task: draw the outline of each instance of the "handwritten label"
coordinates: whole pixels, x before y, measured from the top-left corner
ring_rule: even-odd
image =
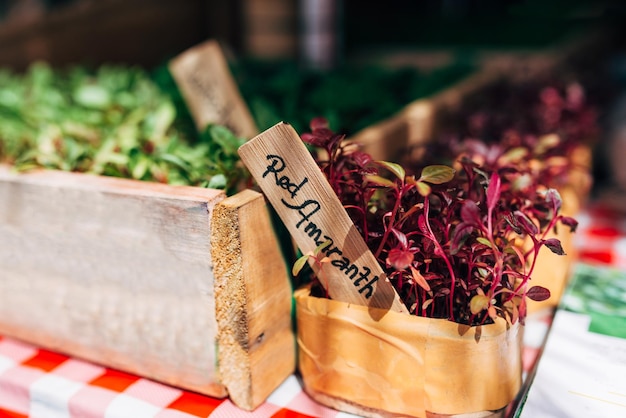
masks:
[[[239,136],[250,138],[258,133],[258,129],[245,103],[231,74],[225,57],[218,43],[211,40],[185,51],[170,62],[169,68],[184,98],[198,130],[202,130],[209,124],[217,124],[226,126]]]
[[[238,150],[241,158],[283,221],[302,252],[312,251],[327,240],[332,243],[322,251],[331,261],[323,264],[323,274],[317,273],[332,298],[346,302],[403,312],[407,312],[390,282],[386,281],[384,272],[362,238],[326,179],[295,131],[289,124],[279,123],[246,143]],[[322,276],[328,279],[326,283]]]

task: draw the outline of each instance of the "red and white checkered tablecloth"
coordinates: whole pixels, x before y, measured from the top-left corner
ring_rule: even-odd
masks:
[[[584,263],[609,265],[617,269],[626,270],[626,215],[618,213],[599,206],[590,208],[575,217],[579,222],[579,228],[575,235],[575,244],[579,251],[579,261]]]
[[[227,399],[216,399],[179,389],[123,372],[104,367],[47,350],[10,338],[0,337],[0,417],[20,418],[24,417],[51,418],[58,417],[105,418],[142,418],[147,417],[172,418],[213,417],[265,417],[288,418],[311,417],[348,417],[350,414],[342,414],[313,402],[302,390],[295,376],[289,377],[270,397],[265,403],[252,413],[240,409]]]
[[[69,417],[100,418],[139,418],[148,417],[171,418],[216,417],[264,417],[287,418],[312,417],[351,417],[352,415],[335,411],[316,403],[304,393],[300,382],[295,375],[290,376],[262,405],[253,412],[242,411],[227,399],[216,399],[183,390],[119,371],[104,367],[43,349],[11,338],[0,336],[0,417],[20,418],[24,417],[45,418]],[[607,264],[626,269],[626,219],[600,209],[591,209],[577,217],[581,223],[576,238],[582,262]],[[528,316],[524,337],[524,369],[527,373],[535,364],[551,322],[552,310],[544,310]]]

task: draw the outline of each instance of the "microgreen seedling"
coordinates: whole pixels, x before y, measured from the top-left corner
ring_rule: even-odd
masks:
[[[473,326],[488,323],[501,316],[513,323],[524,320],[526,313],[526,298],[541,300],[550,296],[547,289],[529,284],[540,249],[545,246],[558,255],[564,252],[557,238],[548,238],[547,234],[561,224],[574,229],[577,221],[559,214],[561,199],[558,192],[541,184],[540,179],[532,178],[534,188],[523,192],[513,186],[518,176],[511,176],[509,167],[478,163],[466,155],[461,155],[454,163],[455,169],[449,166],[436,164],[408,169],[396,163],[376,161],[353,146],[343,145],[343,136],[330,132],[323,120],[315,119],[311,125],[312,132],[301,137],[308,144],[325,150],[326,160],[318,159],[318,163],[360,232],[410,312],[415,315],[445,319]],[[298,266],[311,257],[320,264],[323,260],[309,253],[299,260]],[[532,245],[528,248],[521,244],[529,240]]]

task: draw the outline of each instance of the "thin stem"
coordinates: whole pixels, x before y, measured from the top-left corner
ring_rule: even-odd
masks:
[[[441,257],[443,258],[449,272],[450,276],[451,283],[449,299],[449,319],[454,321],[454,293],[456,282],[456,277],[451,263],[440,244],[436,239],[431,227],[429,220],[429,202],[428,198],[425,198],[424,205],[424,211],[425,223],[428,229],[430,234],[430,238],[433,242],[439,251]]]
[[[378,258],[380,255],[387,241],[391,228],[394,227],[394,220],[397,215],[397,210],[398,212],[400,206],[402,194],[401,188],[400,191],[397,191],[396,196],[397,197],[390,217],[390,221],[389,225],[385,228],[384,233],[378,248],[375,253],[375,257]]]

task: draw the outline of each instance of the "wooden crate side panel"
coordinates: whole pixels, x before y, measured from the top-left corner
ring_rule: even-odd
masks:
[[[411,102],[395,115],[360,131],[351,137],[349,141],[360,144],[362,150],[370,154],[376,160],[399,161],[402,155],[412,148],[426,144],[434,139],[441,127],[443,117],[459,108],[464,98],[479,91],[502,76],[498,70],[481,70],[434,95]]]
[[[172,187],[126,180],[57,172],[36,172],[32,174],[14,174],[3,167],[0,175],[0,332],[52,349],[164,382],[215,396],[227,395],[216,373],[215,343],[217,331],[210,245],[210,217],[215,204],[224,197],[222,191]]]
[[[219,329],[219,365],[221,377],[234,403],[243,408],[250,410],[261,404],[295,369],[295,339],[293,332],[291,313],[292,305],[292,289],[286,266],[273,230],[264,197],[259,193],[248,189],[221,202],[216,208],[213,220],[213,237],[212,246],[215,263],[216,312]]]
[[[545,52],[529,53],[520,55],[510,55],[506,57],[505,62],[483,63],[480,68],[465,78],[433,95],[411,102],[395,115],[364,129],[351,136],[350,141],[361,144],[362,149],[370,154],[377,160],[399,161],[406,150],[424,145],[438,137],[449,117],[458,111],[468,97],[478,94],[498,81],[507,80],[518,82],[547,74],[565,60],[561,56],[555,57]]]

